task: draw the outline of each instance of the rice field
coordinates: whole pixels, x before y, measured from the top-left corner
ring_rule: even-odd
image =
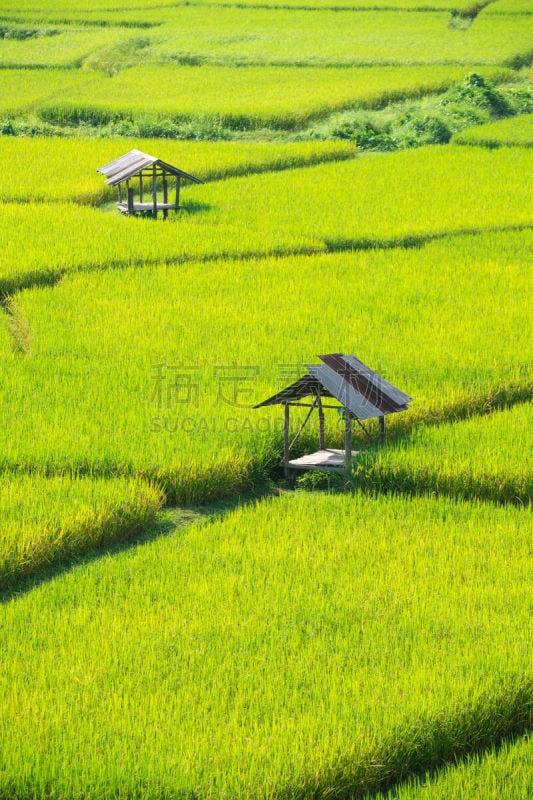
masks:
[[[460,800],[468,796],[469,800],[522,800],[533,796],[533,773],[531,769],[533,758],[533,739],[527,735],[517,741],[505,742],[501,748],[493,748],[488,752],[468,758],[464,763],[448,766],[437,775],[421,782],[417,780],[411,780],[407,785],[388,794],[372,794],[374,800],[388,800],[392,797],[396,800]]]
[[[86,138],[82,137],[58,139],[47,137],[12,137],[4,139],[0,153],[0,167],[3,177],[0,187],[0,199],[4,202],[69,202],[81,204],[96,205],[116,199],[116,189],[105,185],[103,176],[95,169],[113,160],[117,151],[117,139]],[[288,169],[301,166],[353,158],[356,153],[355,145],[350,142],[333,141],[325,142],[306,141],[274,144],[261,142],[203,142],[120,138],[120,147],[126,152],[133,149],[155,154],[169,163],[175,164],[204,181],[219,180],[230,176]],[[15,172],[9,168],[14,161],[19,165]],[[31,183],[31,197],[27,188]]]
[[[356,464],[355,484],[383,491],[428,492],[450,495],[454,497],[479,498],[496,502],[533,503],[533,440],[532,436],[533,404],[524,403],[502,411],[460,422],[447,423],[434,427],[415,427],[409,437],[376,453],[370,453]]]
[[[36,475],[4,475],[0,484],[0,514],[2,521],[0,532],[0,591],[8,586],[68,559],[99,547],[110,545],[138,535],[153,525],[163,497],[158,490],[133,480],[119,479],[106,480],[68,475],[47,478]]]
[[[69,87],[77,85],[79,90],[94,81],[94,76],[89,73],[59,69],[7,69],[0,69],[0,114],[3,118],[34,110],[38,106],[65,94]],[[2,139],[2,150],[6,140]]]
[[[479,145],[491,148],[506,146],[518,146],[529,147],[533,146],[533,114],[527,114],[471,128],[455,136],[454,141],[459,144]]]
[[[454,798],[521,800],[531,794],[531,739],[512,740],[533,726],[531,610],[533,453],[532,264],[531,61],[530,7],[522,0],[496,0],[484,7],[469,0],[256,0],[182,3],[165,0],[0,1],[0,609],[0,800],[312,800]],[[292,484],[281,471],[284,409],[252,407],[298,378],[326,352],[353,353],[414,399],[410,411],[387,418],[387,443],[373,446],[354,425],[354,471],[348,480],[309,474]],[[182,210],[167,220],[120,216],[97,167],[134,148],[156,155],[205,181],[181,187]],[[343,447],[343,417],[328,408],[325,446]],[[316,419],[296,442],[294,456],[317,450]],[[291,439],[305,418],[306,408],[291,410]]]
[[[332,791],[358,796],[411,770],[437,765],[442,759],[525,725],[530,718],[531,687],[530,584],[531,515],[519,509],[464,505],[445,500],[312,495],[304,492],[237,511],[221,521],[195,526],[68,573],[3,606],[1,621],[0,728],[2,740],[0,791],[11,798],[45,797],[52,785],[61,798],[135,796],[141,786],[144,799],[178,796],[253,798],[298,794],[299,798],[328,796]]]
[[[522,198],[529,191],[533,154],[524,147],[517,153],[506,148],[491,152],[481,148],[443,147],[437,146],[336,163],[235,178],[183,190],[182,199],[186,211],[155,228],[152,220],[130,219],[125,221],[117,215],[69,204],[4,203],[0,208],[0,241],[3,255],[0,277],[0,291],[4,294],[35,283],[52,282],[65,273],[91,269],[197,259],[319,252],[357,247],[378,247],[420,243],[432,237],[481,230],[532,225],[532,212]],[[18,243],[10,234],[15,228],[25,243],[26,258],[21,261]]]
[[[61,99],[42,104],[37,112],[43,119],[61,124],[75,124],[81,122],[104,124],[116,119],[168,119],[174,121],[203,120],[240,129],[253,129],[267,126],[277,129],[291,129],[300,127],[310,120],[324,116],[333,111],[353,107],[378,108],[393,100],[441,91],[463,78],[467,67],[454,65],[425,67],[411,66],[341,69],[293,67],[250,67],[237,69],[230,66],[167,66],[145,65],[140,73],[135,67],[124,69],[111,77],[102,72],[87,90],[83,83],[62,92]],[[476,66],[472,68],[492,79],[510,77],[510,73],[499,68]]]
[[[66,467],[87,473],[139,475],[161,482],[170,503],[203,503],[256,486],[280,458],[283,416],[281,408],[254,410],[250,407],[296,379],[306,363],[316,363],[317,352],[355,351],[364,361],[415,398],[412,411],[391,420],[391,431],[484,410],[488,403],[512,402],[532,389],[533,371],[529,354],[532,239],[531,230],[440,239],[419,249],[370,250],[357,253],[168,265],[79,274],[54,287],[26,291],[11,300],[5,322],[10,337],[4,340],[0,409],[6,435],[2,453],[3,468],[61,471]],[[334,412],[327,426],[327,440],[333,447],[341,437]],[[475,482],[480,471],[472,457],[469,467]],[[302,444],[316,446],[316,429]],[[38,423],[40,437],[32,433]]]

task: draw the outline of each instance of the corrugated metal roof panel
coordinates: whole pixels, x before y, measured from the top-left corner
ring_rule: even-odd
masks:
[[[364,374],[379,388],[386,392],[387,395],[398,404],[401,405],[412,402],[413,398],[395,387],[368,367],[359,359],[353,355],[344,356],[345,361],[350,365]]]
[[[109,185],[115,185],[131,178],[143,169],[149,166],[159,165],[168,172],[177,176],[183,177],[197,183],[204,183],[200,179],[163,161],[155,157],[135,149],[96,170],[105,175],[107,179],[105,182]]]
[[[306,365],[311,374],[344,406],[347,408],[361,420],[368,419],[383,415],[383,411],[375,406],[338,373],[329,366],[325,364],[323,365]]]

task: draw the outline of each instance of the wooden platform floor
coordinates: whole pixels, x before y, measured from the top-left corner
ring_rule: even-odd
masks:
[[[139,211],[153,211],[153,202],[144,203],[135,202],[133,205],[134,212]],[[158,202],[156,207],[157,211],[172,210],[180,210],[176,208],[175,203],[166,203]],[[127,203],[121,202],[117,202],[116,205],[119,210],[126,213],[128,212],[128,207]]]
[[[306,455],[296,459],[289,460],[288,462],[282,461],[282,465],[291,469],[310,470],[344,470],[344,463],[345,451],[336,449],[324,449],[311,454]],[[352,459],[358,455],[359,451],[352,451]]]

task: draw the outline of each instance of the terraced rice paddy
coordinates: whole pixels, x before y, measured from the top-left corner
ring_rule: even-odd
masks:
[[[2,476],[0,487],[0,513],[2,520],[0,535],[0,590],[20,580],[86,551],[132,538],[153,526],[162,498],[158,491],[134,481],[122,479],[106,480],[68,476],[46,478],[34,475]]]
[[[301,797],[326,796],[333,788],[356,796],[414,768],[429,767],[450,754],[523,723],[531,697],[529,648],[531,519],[528,512],[421,499],[310,496],[304,493],[233,513],[226,520],[190,529],[76,570],[3,607],[0,726],[3,743],[1,788],[9,796],[44,795],[52,784],[63,797],[105,798],[142,791],[145,798],[196,793],[200,796],[264,797],[297,792]]]
[[[479,145],[491,148],[505,146],[520,146],[529,147],[533,146],[533,115],[523,115],[471,128],[456,137],[455,141],[460,144],[466,144]]]
[[[483,409],[486,403],[521,397],[531,385],[533,371],[527,354],[532,331],[528,298],[531,292],[531,231],[446,238],[420,248],[276,259],[208,262],[93,273],[66,280],[56,287],[25,292],[10,303],[11,342],[5,344],[1,408],[6,429],[18,431],[2,449],[6,467],[32,464],[61,470],[63,464],[103,474],[124,471],[162,480],[170,498],[184,502],[205,502],[251,485],[280,455],[282,414],[279,409],[253,411],[249,408],[297,376],[298,365],[315,362],[317,353],[347,348],[356,339],[360,355],[400,386],[408,387],[417,400],[410,415],[399,415],[390,424],[409,425]],[[31,435],[37,416],[42,434],[38,440]],[[334,421],[328,432],[334,442],[339,429]],[[35,406],[35,386],[44,400]],[[398,346],[398,329],[406,345]],[[497,291],[498,305],[490,302]],[[322,314],[330,321],[325,330]]]
[[[532,271],[531,14],[524,0],[497,0],[483,7],[468,0],[279,0],[180,4],[154,0],[0,2],[0,740],[0,799],[4,800],[326,800],[337,798],[518,800],[531,795],[531,740],[533,691],[531,621],[533,446]],[[283,409],[252,407],[298,378],[320,353],[354,353],[414,399],[411,410],[387,417],[387,441],[378,445],[354,429],[354,468],[349,476],[313,473],[288,482],[279,464],[283,448]],[[154,155],[206,181],[182,186],[180,211],[167,219],[123,218],[96,168],[135,148]],[[328,408],[325,446],[343,448],[344,419]],[[306,427],[292,454],[317,450],[317,421]],[[295,435],[308,410],[293,408],[289,434]]]

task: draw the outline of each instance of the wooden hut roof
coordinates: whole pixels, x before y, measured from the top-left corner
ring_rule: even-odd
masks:
[[[305,365],[310,373],[255,407],[295,402],[308,395],[317,395],[334,397],[360,420],[368,419],[407,410],[412,398],[392,385],[368,367],[354,355],[347,356],[338,353],[320,356],[323,365]]]
[[[133,177],[147,167],[154,166],[159,166],[167,172],[174,175],[186,178],[196,183],[203,183],[203,181],[196,177],[165,162],[158,158],[134,149],[128,153],[101,167],[97,168],[97,171],[105,175],[107,179],[105,183],[109,185],[115,185]]]

